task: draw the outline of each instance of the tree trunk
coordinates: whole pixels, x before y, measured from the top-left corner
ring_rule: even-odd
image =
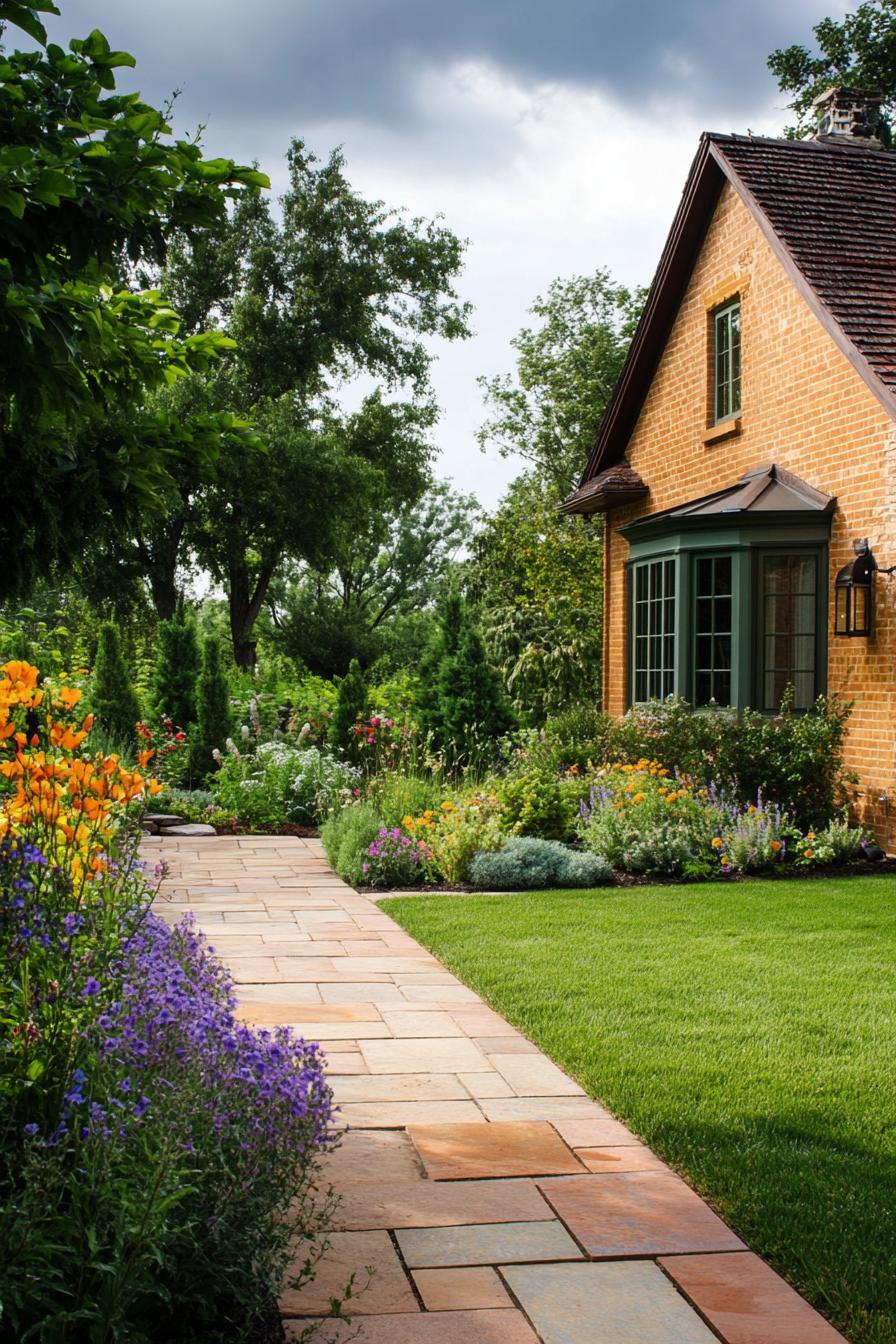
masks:
[[[235,662],[238,667],[248,670],[254,670],[257,654],[257,641],[254,637],[254,626],[266,596],[280,556],[278,556],[263,562],[259,569],[254,589],[251,588],[251,578],[247,567],[241,557],[232,562],[229,568],[228,601],[230,628]]]

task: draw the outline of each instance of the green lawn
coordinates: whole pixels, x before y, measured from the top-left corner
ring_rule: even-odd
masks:
[[[865,877],[491,896],[409,897],[385,901],[384,908],[693,1183],[753,1249],[762,1254],[857,1344],[892,1344],[896,1339],[896,892],[892,878]]]

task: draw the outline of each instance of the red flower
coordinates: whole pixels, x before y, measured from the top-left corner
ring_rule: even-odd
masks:
[[[175,735],[175,742],[183,742],[186,740],[186,736],[184,732],[179,730]]]

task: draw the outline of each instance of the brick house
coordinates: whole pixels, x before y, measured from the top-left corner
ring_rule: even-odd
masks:
[[[796,709],[808,708],[819,694],[835,691],[853,702],[846,762],[861,777],[859,812],[888,850],[896,850],[896,576],[885,572],[896,564],[896,152],[885,152],[873,137],[877,111],[866,95],[838,88],[819,100],[820,133],[802,142],[707,134],[703,135],[639,325],[579,487],[561,506],[568,513],[605,514],[604,708],[616,716],[636,702],[677,693],[695,705],[715,703],[775,712],[788,685]]]

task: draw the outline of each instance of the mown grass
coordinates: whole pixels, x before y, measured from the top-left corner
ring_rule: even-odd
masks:
[[[689,1179],[750,1245],[776,1267],[856,1344],[892,1344],[896,1339],[896,895],[891,877],[858,878],[525,894],[398,898],[384,904],[389,913]]]

